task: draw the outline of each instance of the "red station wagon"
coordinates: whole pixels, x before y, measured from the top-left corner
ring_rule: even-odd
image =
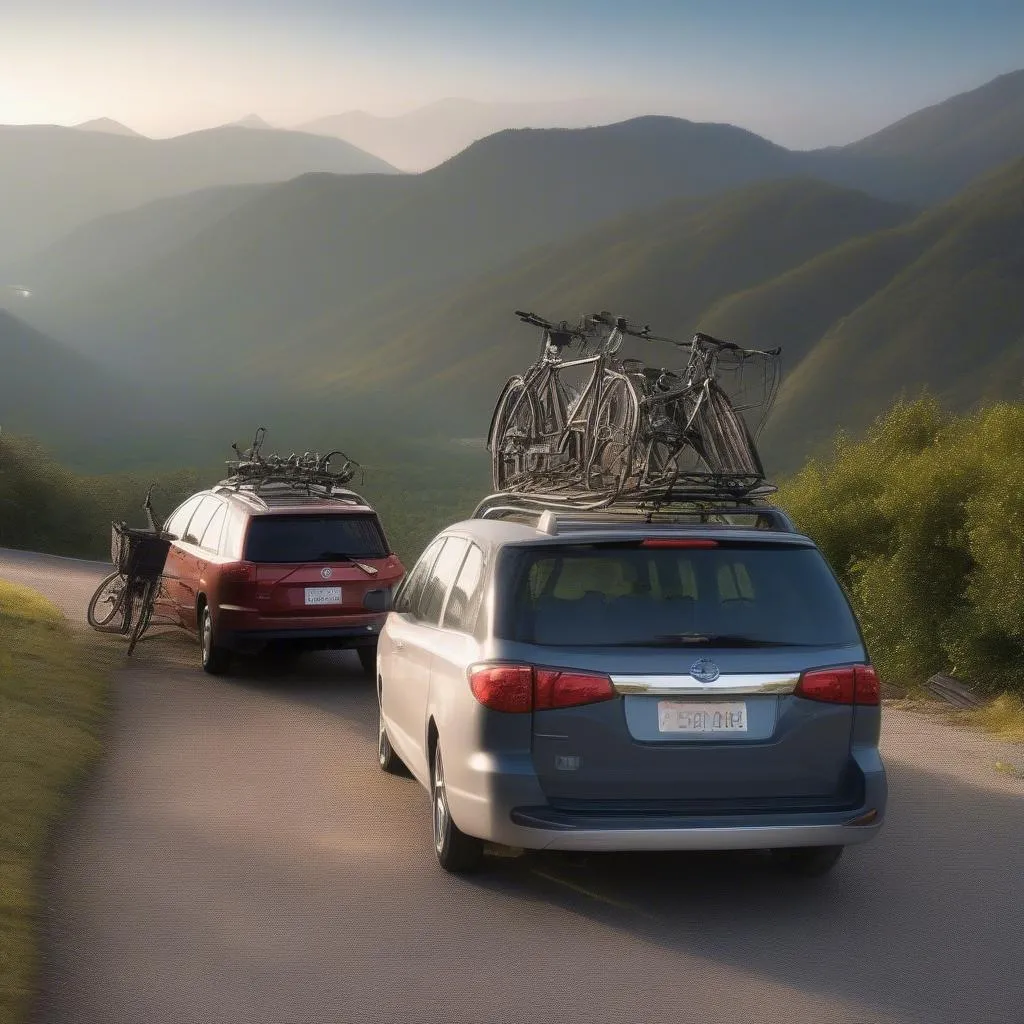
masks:
[[[354,491],[279,484],[255,485],[222,484],[190,497],[171,514],[163,528],[173,539],[165,565],[156,613],[199,635],[204,670],[217,675],[229,670],[232,652],[258,653],[268,645],[304,648],[353,648],[367,674],[374,674],[377,642],[392,592],[404,575],[404,568],[390,547],[375,510]]]

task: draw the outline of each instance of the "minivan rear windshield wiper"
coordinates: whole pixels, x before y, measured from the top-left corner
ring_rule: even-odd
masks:
[[[330,561],[345,560],[355,565],[369,575],[374,576],[378,574],[378,569],[371,565],[366,564],[343,552],[331,551],[321,552],[314,561]]]

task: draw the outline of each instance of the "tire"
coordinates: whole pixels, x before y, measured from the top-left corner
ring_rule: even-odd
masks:
[[[200,615],[199,636],[201,651],[201,663],[204,671],[212,675],[223,675],[228,671],[231,661],[231,652],[216,643],[216,635],[211,612],[205,603],[200,606]]]
[[[527,389],[521,378],[514,378],[507,385],[497,405],[490,434],[490,442],[492,465],[492,483],[496,492],[513,489],[519,480],[536,470],[535,457],[513,454],[503,451],[507,435],[513,431],[529,438],[536,437],[538,416],[533,396]]]
[[[820,877],[832,870],[840,860],[845,848],[841,846],[824,846],[822,847],[804,847],[773,851],[775,858],[787,873],[803,877]]]
[[[439,863],[444,870],[454,874],[468,874],[477,870],[481,864],[484,845],[482,840],[467,835],[457,828],[451,817],[447,801],[441,750],[439,744],[435,749],[431,766],[431,800],[433,833],[435,852]]]
[[[356,647],[356,650],[363,672],[372,678],[376,677],[376,669],[377,645],[372,645]]]
[[[121,633],[125,599],[127,588],[123,576],[116,570],[105,577],[94,592],[87,607],[86,615],[88,624],[95,630],[102,632]],[[118,586],[112,586],[120,581]]]
[[[639,401],[632,382],[623,377],[613,377],[605,383],[586,439],[587,453],[586,477],[588,489],[597,492],[617,492],[634,487],[637,482],[635,475],[638,458]]]
[[[135,647],[147,629],[152,618],[154,601],[158,584],[154,582],[147,582],[142,585],[139,595],[134,624],[131,633],[127,653],[129,657],[133,654]]]
[[[381,770],[388,774],[397,775],[405,774],[405,765],[394,751],[387,733],[380,704],[378,703],[379,710],[378,719],[378,762]]]
[[[712,386],[708,390],[705,401],[699,411],[694,425],[699,435],[710,470],[716,474],[762,479],[764,472],[758,452],[745,423],[742,418],[734,409],[726,394],[717,387]]]

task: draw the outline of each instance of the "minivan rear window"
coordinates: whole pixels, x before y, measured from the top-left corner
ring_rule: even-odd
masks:
[[[734,541],[715,548],[643,548],[638,543],[623,545],[580,544],[506,549],[512,560],[499,626],[500,635],[518,641],[550,646],[795,646],[848,646],[862,642],[850,606],[822,555],[814,547],[774,544],[742,544]]]
[[[388,555],[387,546],[377,516],[370,514],[347,514],[343,515],[321,515],[255,516],[249,523],[244,558],[253,563],[300,563],[334,561],[350,558],[382,558]]]

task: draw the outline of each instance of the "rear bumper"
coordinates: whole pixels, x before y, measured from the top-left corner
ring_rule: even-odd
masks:
[[[446,763],[446,787],[452,818],[462,831],[492,842],[524,849],[594,851],[742,850],[862,844],[876,837],[883,826],[888,795],[886,773],[876,750],[860,749],[853,756],[864,777],[862,806],[831,811],[693,815],[584,813],[555,809],[547,802],[527,753],[509,756],[477,753],[461,764]]]
[[[574,826],[553,828],[529,812],[517,810],[511,814],[511,823],[520,835],[519,847],[540,849],[589,851],[728,850],[785,848],[812,846],[852,845],[869,841],[881,830],[881,819],[876,817],[868,824],[829,822],[771,820],[771,816],[763,816],[760,823],[736,823],[728,824],[681,820],[670,823],[649,823],[642,827],[623,827],[611,821],[602,827]]]
[[[258,651],[270,643],[281,643],[311,649],[344,649],[376,645],[383,621],[373,621],[356,624],[308,627],[269,625],[265,628],[247,629],[218,629],[217,643],[231,650],[242,653]]]

